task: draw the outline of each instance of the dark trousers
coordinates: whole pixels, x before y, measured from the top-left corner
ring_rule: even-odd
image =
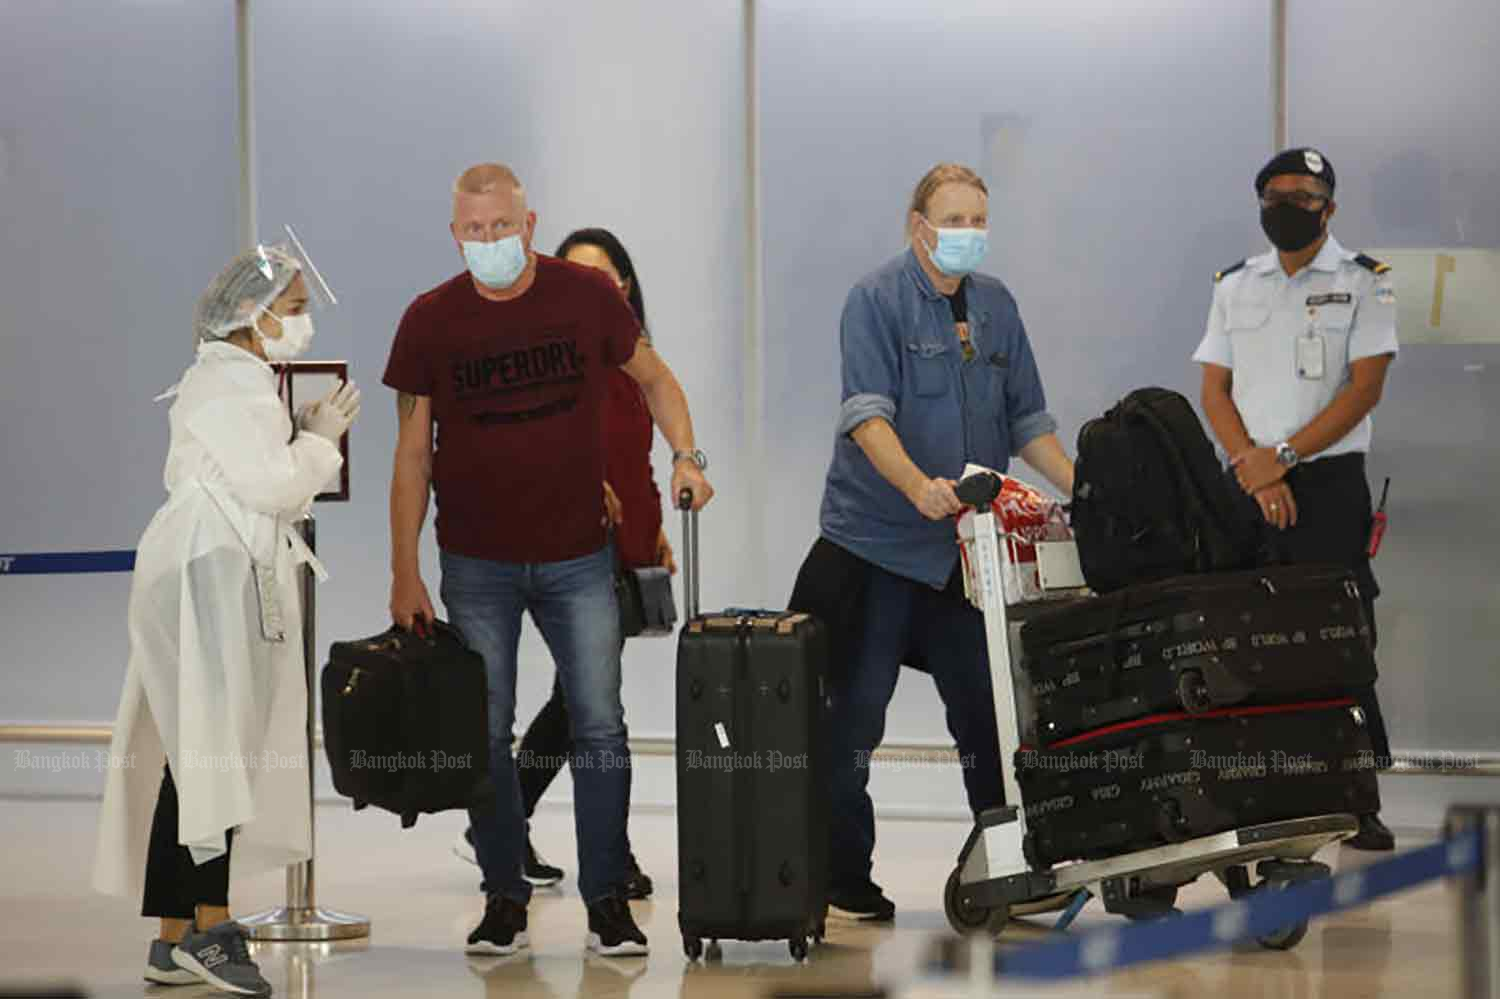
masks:
[[[226,831],[226,853],[202,866],[195,864],[188,848],[178,842],[179,808],[177,790],[169,768],[164,766],[164,774],[155,809],[149,843],[143,896],[142,915],[149,918],[193,919],[198,905],[226,907],[228,903],[230,847],[232,848],[233,830]]]
[[[517,756],[517,773],[525,816],[530,820],[539,801],[560,771],[564,759],[571,754],[573,747],[569,715],[560,681],[555,678],[551,696],[531,722],[522,739]],[[627,800],[629,793],[631,768],[626,768]],[[626,852],[631,853],[626,832]]]
[[[875,839],[873,804],[868,791],[871,755],[883,739],[886,714],[903,663],[919,662],[932,675],[945,709],[946,723],[958,749],[970,809],[976,814],[1004,803],[997,730],[983,616],[959,592],[938,590],[871,566],[860,614],[851,623],[860,630],[851,661],[837,670],[829,721],[830,841],[830,884],[833,889],[855,890],[871,880]]]
[[[1346,566],[1358,581],[1373,646],[1377,636],[1374,603],[1379,591],[1366,550],[1373,521],[1371,498],[1362,452],[1309,461],[1290,470],[1285,478],[1297,507],[1297,524],[1282,532],[1265,523],[1257,508],[1255,515],[1263,525],[1265,544],[1272,559],[1283,564],[1318,564]],[[1365,714],[1374,754],[1382,768],[1389,766],[1390,746],[1382,714],[1373,685],[1358,692],[1357,699]]]

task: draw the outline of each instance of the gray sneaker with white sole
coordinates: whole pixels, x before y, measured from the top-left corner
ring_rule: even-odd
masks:
[[[145,981],[160,985],[185,985],[198,983],[200,980],[195,973],[179,967],[171,957],[175,944],[161,939],[152,940],[149,950],[147,966],[143,974]]]
[[[272,987],[260,974],[258,966],[251,960],[246,942],[248,933],[239,923],[230,920],[203,931],[190,931],[172,952],[173,959],[179,967],[193,972],[201,981],[234,995],[264,997],[271,995]]]

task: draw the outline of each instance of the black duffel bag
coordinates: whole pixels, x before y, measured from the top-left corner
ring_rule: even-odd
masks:
[[[418,815],[483,805],[495,795],[489,775],[488,701],[484,662],[455,627],[438,620],[425,637],[396,627],[370,638],[333,644],[321,680],[324,745],[336,791],[352,800],[356,810],[372,805],[400,815],[403,827],[413,826]]]

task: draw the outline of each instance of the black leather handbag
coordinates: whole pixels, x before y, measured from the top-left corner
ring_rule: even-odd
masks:
[[[615,586],[620,616],[621,635],[626,638],[640,636],[666,636],[674,634],[677,616],[670,571],[661,567],[632,568],[617,568],[615,575]]]

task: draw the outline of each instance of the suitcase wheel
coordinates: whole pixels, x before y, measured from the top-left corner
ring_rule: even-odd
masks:
[[[788,945],[790,954],[793,959],[800,963],[806,961],[808,954],[808,938],[804,936],[790,938]]]
[[[689,961],[696,962],[702,957],[704,950],[702,939],[696,936],[683,935],[683,946],[685,955]]]

